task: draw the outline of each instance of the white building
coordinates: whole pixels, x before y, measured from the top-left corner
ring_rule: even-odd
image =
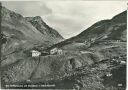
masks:
[[[41,52],[34,50],[30,51],[32,52],[32,57],[39,57],[41,54]]]
[[[55,54],[59,54],[59,55],[63,54],[63,51],[62,50],[57,48],[54,48],[50,50],[50,54],[53,54],[51,55]]]
[[[61,55],[62,53],[63,55],[63,51],[60,49],[58,49],[57,54]]]
[[[125,61],[121,61],[120,64],[124,64],[125,66],[126,62]]]
[[[124,86],[122,84],[118,84],[119,87]]]
[[[57,52],[57,48],[54,48],[50,50],[50,54],[56,54]]]

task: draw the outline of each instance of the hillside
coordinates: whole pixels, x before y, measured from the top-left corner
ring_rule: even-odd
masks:
[[[114,90],[125,90],[126,84],[126,39],[126,24],[127,26],[126,17],[126,11],[114,17],[110,20],[103,20],[96,23],[78,35],[64,41],[60,42],[63,38],[54,30],[48,26],[42,20],[39,16],[34,17],[30,17],[24,18],[24,17],[9,10],[3,7],[2,14],[3,12],[2,22],[2,26],[3,34],[8,37],[7,42],[3,44],[2,51],[2,55],[3,53],[1,64],[2,76],[2,80],[4,83],[3,88],[11,88],[9,87],[5,87],[5,84],[31,85],[35,84],[39,85],[46,84],[55,84],[55,87],[50,87],[56,89],[65,89],[88,90]],[[42,46],[38,48],[45,46],[49,47],[45,49],[50,50],[54,48],[59,48],[63,52],[60,54],[53,54],[44,56],[36,57],[29,56],[25,53],[26,49],[28,50],[36,46]],[[55,44],[54,40],[58,41],[59,43]],[[24,87],[31,89],[36,87]],[[48,88],[46,87],[37,87],[40,88]],[[118,87],[118,84],[123,85]],[[110,72],[111,76],[108,76]],[[50,47],[49,45],[54,45]],[[17,88],[19,87],[14,87]]]
[[[52,39],[51,40],[51,41],[55,40],[56,41],[62,41],[63,39],[63,37],[55,30],[50,27],[44,22],[40,16],[35,16],[37,17],[25,17],[25,19],[29,22],[39,31],[43,34],[43,35],[48,37],[48,40]]]
[[[53,28],[52,30],[48,25],[43,32],[43,28],[42,31],[40,31],[36,28],[21,15],[12,11],[11,11],[4,7],[2,7],[1,15],[2,17],[2,21],[1,26],[2,32],[4,36],[7,40],[3,46],[2,51],[3,55],[6,55],[15,51],[18,49],[19,50],[24,49],[22,50],[26,50],[34,47],[40,46],[45,47],[59,42],[64,39],[62,37],[57,31],[56,32]],[[40,26],[42,27],[46,27],[46,25],[41,24]],[[46,35],[42,34],[44,33],[42,32],[47,33]],[[43,22],[42,19],[41,21]],[[38,22],[37,23],[38,25]]]
[[[110,20],[103,20],[96,23],[84,31],[82,32],[78,35],[70,39],[75,41],[78,42],[83,42],[83,41],[91,38],[92,40],[92,38],[100,40],[108,39],[113,40],[119,40],[126,41],[126,37],[123,39],[122,37],[124,36],[122,35],[126,36],[126,28],[127,17],[126,14],[127,16],[127,11],[125,11],[121,13],[120,14],[115,16]],[[107,38],[104,38],[105,37]],[[125,33],[125,35],[124,34]]]
[[[115,16],[110,20],[102,20],[94,24],[79,34],[73,37],[61,42],[56,44],[51,47],[49,47],[49,49],[51,48],[58,47],[62,47],[69,44],[74,43],[84,43],[85,41],[89,42],[87,41],[93,40],[95,42],[102,40],[120,40],[126,42],[126,33],[127,17],[127,11],[125,11]]]
[[[71,55],[74,58],[82,63],[84,69],[81,69],[78,73],[74,71],[68,75],[63,78],[65,80],[59,80],[55,82],[58,84],[56,84],[58,88],[65,87],[70,88],[77,87],[77,86],[81,88],[81,90],[86,90],[84,89],[91,90],[117,90],[117,89],[121,90],[125,90],[126,86],[126,55],[127,49],[126,45],[127,39],[126,35],[127,29],[127,11],[125,11],[115,16],[110,20],[103,20],[96,23],[78,35],[56,44],[46,49],[49,50],[54,48],[58,48],[63,50],[64,51],[68,52],[68,55],[65,56]],[[89,71],[94,71],[96,71],[90,74],[84,75],[83,74]],[[112,76],[107,76],[107,73],[111,73]],[[94,67],[88,67],[89,64],[89,66],[94,65]],[[125,62],[122,66],[121,62]],[[112,66],[112,68],[109,72],[109,67],[110,69]],[[89,68],[88,70],[84,70],[86,69],[84,68]],[[118,84],[120,84],[123,86],[118,86]],[[96,67],[99,70],[95,70]],[[98,62],[102,62],[101,64]],[[75,56],[73,55],[74,53],[75,55]],[[66,84],[67,82],[68,84],[68,85]],[[79,57],[80,59],[77,58]],[[61,81],[61,85],[60,83]]]
[[[40,46],[42,47],[46,47],[55,43],[57,43],[64,39],[63,38],[56,30],[55,30],[46,25],[42,24],[39,26],[43,27],[47,27],[45,29],[45,31],[42,27],[42,31],[40,31],[23,17],[23,16],[8,9],[4,7],[2,7],[1,13],[2,19],[1,24],[2,36],[4,37],[1,50],[2,48],[1,64],[2,76],[4,81],[2,82],[6,82],[8,80],[14,79],[14,81],[16,80],[16,76],[19,80],[23,80],[19,77],[26,78],[25,79],[30,76],[32,72],[36,66],[36,64],[38,61],[38,59],[34,59],[26,54],[25,51],[28,51],[29,54],[31,52],[30,49]],[[10,78],[8,77],[12,77],[13,73],[15,77],[15,78]],[[42,32],[47,33],[45,36]],[[24,68],[21,69],[22,66],[22,64]],[[37,24],[39,24],[38,21]],[[41,21],[43,22],[42,19]],[[21,67],[17,67],[20,66],[21,66]],[[11,68],[12,66],[13,68]],[[13,71],[14,68],[14,72]],[[5,74],[6,73],[8,74]],[[23,77],[22,76],[23,74]]]

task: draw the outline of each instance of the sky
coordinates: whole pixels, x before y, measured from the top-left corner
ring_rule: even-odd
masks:
[[[114,16],[126,10],[127,8],[126,1],[79,1],[81,0],[73,1],[69,0],[63,1],[64,0],[58,1],[52,0],[46,1],[47,0],[43,1],[3,1],[2,4],[9,9],[18,13],[24,16],[24,17],[33,16],[41,16],[43,20],[44,21],[51,27],[55,29],[66,39],[74,36],[85,30],[93,24],[97,22],[98,21],[106,19],[110,19]]]

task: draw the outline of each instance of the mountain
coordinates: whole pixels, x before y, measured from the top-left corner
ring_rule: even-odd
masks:
[[[37,22],[34,21],[35,25],[31,24],[28,20],[28,17],[27,20],[23,16],[19,14],[9,10],[4,7],[2,7],[1,15],[2,17],[2,21],[1,26],[2,32],[5,36],[7,38],[7,42],[6,45],[5,45],[7,50],[5,50],[4,51],[9,53],[10,51],[14,51],[11,49],[13,49],[20,46],[21,47],[27,49],[37,46],[38,46],[42,45],[40,46],[44,47],[51,45],[55,43],[57,43],[63,40],[63,37],[55,30],[51,28],[43,22],[41,18],[37,17],[33,18],[33,20],[35,20],[39,21]],[[46,28],[43,28],[44,27]]]
[[[126,70],[127,46],[127,19],[127,11],[125,11],[113,17],[112,19],[108,20],[102,20],[94,24],[79,34],[73,37],[56,44],[52,46],[47,48],[47,50],[50,50],[54,48],[58,48],[61,49],[66,52],[65,56],[67,57],[64,61],[69,60],[68,57],[69,56],[82,63],[83,66],[81,70],[79,69],[75,71],[64,77],[63,78],[62,80],[58,80],[57,86],[66,87],[70,88],[75,87],[75,86],[77,81],[77,85],[76,87],[78,87],[82,90],[111,90],[115,89],[115,90],[119,89],[124,90],[126,89]],[[60,71],[64,69],[61,68],[60,70],[56,70],[62,72]],[[89,70],[90,72],[91,73],[87,74],[86,74]],[[67,67],[71,65],[67,63]],[[120,63],[124,61],[124,64]],[[111,66],[113,68],[110,70]],[[121,87],[118,85],[121,84]],[[60,68],[58,64],[58,68]],[[89,67],[93,66],[92,67],[92,68]],[[77,62],[76,65],[78,64]],[[86,69],[89,68],[88,70]]]
[[[113,40],[117,40],[126,41],[126,26],[127,18],[126,14],[127,16],[127,11],[125,11],[123,12],[118,15],[117,15],[110,20],[103,20],[96,23],[86,30],[81,33],[72,39],[76,40],[74,41],[83,42],[83,41],[88,39],[90,38],[99,39],[100,37],[100,40],[106,39]],[[122,37],[125,36],[124,38]],[[80,37],[80,41],[79,39]]]
[[[56,47],[62,47],[69,44],[76,43],[84,43],[86,41],[88,42],[89,40],[93,40],[93,42],[97,42],[98,39],[98,41],[103,40],[118,40],[126,42],[126,31],[127,27],[126,29],[127,23],[127,11],[125,11],[113,17],[112,19],[108,20],[102,20],[94,24],[79,34],[75,36],[65,40],[52,46],[53,47],[49,47],[49,49]]]
[[[17,70],[14,72],[17,72],[21,70],[20,67],[16,67],[14,66],[19,66],[23,64],[26,64],[26,70],[31,71],[29,72],[24,77],[24,78],[28,77],[30,73],[36,65],[33,64],[36,63],[37,63],[34,59],[29,56],[27,56],[29,55],[23,52],[28,51],[29,54],[31,52],[30,49],[40,46],[42,47],[46,47],[53,44],[57,43],[63,40],[63,37],[55,30],[51,28],[43,22],[41,18],[37,17],[33,18],[35,21],[35,19],[39,22],[35,22],[34,20],[34,25],[28,21],[28,17],[27,19],[21,15],[4,7],[2,7],[1,14],[2,21],[1,22],[1,28],[3,37],[4,37],[1,50],[2,54],[1,61],[1,68],[4,69],[3,76],[4,77],[6,77],[5,74],[7,72],[9,76],[11,74],[8,72],[7,71],[11,69],[12,66],[14,70]],[[20,69],[18,70],[17,68],[18,68]],[[5,82],[7,80],[6,78]],[[18,75],[17,77],[19,78]],[[20,72],[19,74],[21,74]],[[37,27],[38,26],[40,27]]]
[[[127,55],[126,54],[126,43],[127,39],[126,35],[127,29],[127,11],[125,11],[113,17],[112,19],[108,20],[102,20],[94,24],[90,27],[79,34],[78,35],[61,42],[56,44],[52,46],[47,48],[47,50],[49,50],[56,47],[59,48],[63,49],[61,50],[72,51],[80,51],[84,52],[89,53],[89,52],[99,57],[99,59],[98,61],[109,58],[115,56]]]
[[[56,30],[54,35],[48,31],[52,29],[46,25],[39,16],[33,17],[25,18],[19,14],[3,8],[2,13],[3,13],[2,22],[2,27],[3,33],[7,39],[7,42],[4,43],[2,47],[2,56],[1,67],[2,75],[1,73],[2,80],[6,85],[9,83],[13,84],[32,85],[38,84],[45,85],[50,84],[55,84],[55,89],[76,89],[80,88],[82,90],[112,90],[113,88],[116,90],[125,88],[126,84],[125,79],[126,71],[126,63],[125,65],[126,57],[126,40],[127,42],[126,35],[126,24],[127,26],[126,18],[127,16],[126,11],[119,14],[114,17],[110,20],[103,20],[96,23],[76,36],[71,38],[58,43],[53,45],[54,42],[53,37],[55,37],[63,39],[61,36],[57,35]],[[54,48],[60,48],[58,49],[64,53],[58,54],[36,57],[38,58],[34,58],[26,53],[24,52],[26,51],[30,52],[29,48],[35,47],[37,45],[47,46],[47,50],[50,50]],[[112,73],[112,77],[107,77],[108,73]],[[118,84],[122,84],[123,86],[118,88]],[[52,46],[48,46],[51,42]],[[122,60],[125,63],[121,64]],[[49,40],[50,36],[53,38]],[[27,88],[32,88],[31,86]],[[46,50],[41,50],[44,51]]]
[[[35,16],[37,17],[25,17],[25,19],[29,22],[39,31],[44,35],[50,37],[48,38],[52,40],[56,39],[58,39],[54,41],[59,41],[63,40],[63,37],[54,29],[53,29],[46,24],[42,19],[40,16]]]

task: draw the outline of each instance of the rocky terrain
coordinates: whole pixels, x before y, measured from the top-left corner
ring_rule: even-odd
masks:
[[[46,47],[46,45],[48,46],[61,41],[63,40],[63,37],[55,30],[51,28],[45,24],[45,25],[42,24],[38,27],[42,26],[40,27],[45,27],[45,29],[43,28],[39,30],[45,31],[43,35],[41,31],[40,31],[34,26],[29,22],[21,15],[9,10],[4,7],[3,7],[1,12],[2,20],[1,26],[2,32],[7,41],[3,44],[3,48],[2,49],[3,55],[9,55],[9,54],[14,52],[15,51],[20,51],[29,49],[35,47],[39,46]],[[14,57],[12,57],[13,59],[8,62],[12,62],[14,61]],[[41,18],[37,18],[38,21],[39,19],[43,22]],[[2,64],[4,65],[4,62],[6,63],[6,59]],[[38,22],[37,24],[39,24]]]
[[[70,43],[84,43],[85,41],[90,42],[92,40],[93,42],[97,41],[106,40],[118,40],[126,42],[126,24],[127,20],[126,17],[127,19],[126,13],[127,15],[127,11],[125,11],[123,12],[118,15],[117,15],[110,20],[102,20],[94,24],[90,27],[84,31],[82,32],[78,35],[68,39],[62,42],[56,44],[49,48],[58,47],[63,47],[64,45],[68,45]]]
[[[38,28],[29,22],[28,19],[27,19],[21,15],[12,11],[11,11],[4,7],[3,6],[1,12],[2,20],[1,25],[2,35],[4,39],[3,40],[2,51],[1,64],[1,68],[4,69],[9,69],[13,72],[12,68],[10,68],[12,65],[16,73],[15,74],[13,78],[11,75],[12,73],[8,71],[7,72],[9,76],[8,79],[7,78],[4,73],[3,76],[6,77],[6,80],[10,80],[12,79],[9,79],[10,75],[13,79],[17,80],[18,77],[21,80],[19,77],[24,78],[29,77],[33,69],[35,68],[37,61],[25,54],[24,51],[29,51],[30,53],[30,49],[34,48],[35,47],[45,47],[51,45],[52,45],[61,41],[65,39],[55,30],[50,27],[40,18],[34,18],[46,24],[40,24],[40,22],[36,24],[39,24],[39,28],[41,27],[39,31]],[[21,70],[16,69],[18,68],[14,66],[16,65],[17,66],[23,65],[23,66],[27,68],[24,68],[24,69],[28,70],[27,69],[31,72],[26,71],[29,73],[25,75],[26,77],[19,76],[24,72],[24,70],[22,71],[20,67],[19,69]],[[44,30],[45,31],[43,35],[42,31]],[[2,70],[5,72],[6,72],[6,70]],[[46,27],[44,28],[43,29],[42,27]],[[31,59],[32,59],[34,60],[31,61]],[[17,64],[19,63],[20,65]],[[25,70],[25,72],[24,75],[26,72]],[[30,63],[29,61],[30,60]],[[19,73],[20,72],[22,73]]]
[[[25,19],[29,22],[39,31],[45,36],[44,38],[46,39],[47,37],[47,40],[51,41],[55,41],[54,44],[56,43],[59,41],[62,41],[64,38],[55,30],[50,27],[44,22],[40,16],[35,16],[37,17],[25,17]],[[57,42],[56,42],[56,41],[57,41]]]
[[[117,15],[110,20],[103,20],[96,23],[76,36],[66,40],[62,41],[63,37],[57,32],[46,24],[39,16],[33,17],[25,17],[25,18],[21,15],[7,9],[3,7],[2,10],[2,31],[6,39],[7,39],[5,43],[3,43],[2,50],[2,59],[1,63],[2,81],[4,82],[2,86],[5,88],[21,88],[19,87],[5,87],[5,85],[13,84],[18,85],[40,85],[55,84],[55,87],[21,87],[24,88],[42,88],[67,89],[71,89],[75,88],[77,90],[125,90],[126,86],[126,42],[127,40],[126,36],[127,28],[126,29],[127,21],[127,12],[125,11]],[[42,53],[44,51],[48,52],[53,49],[58,48],[56,49],[62,53],[50,54],[44,56],[36,57],[29,56],[26,52],[30,52],[34,48],[38,48],[44,48],[46,49],[41,49]]]

